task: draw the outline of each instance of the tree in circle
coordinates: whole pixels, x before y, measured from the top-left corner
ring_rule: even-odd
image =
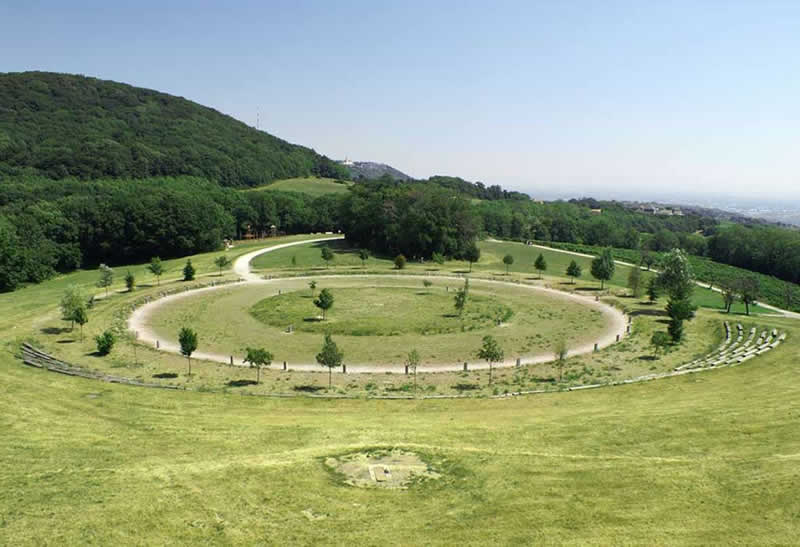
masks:
[[[186,327],[182,327],[179,333],[179,341],[181,354],[187,357],[188,363],[188,375],[191,375],[191,356],[196,350],[198,346],[198,337],[196,332],[190,328]]]
[[[163,275],[164,271],[163,263],[159,257],[153,257],[149,265],[148,264],[148,269],[157,279],[157,285],[160,286],[160,277]]]
[[[362,269],[365,268],[365,264],[368,259],[370,258],[370,254],[368,250],[364,248],[363,248],[359,250],[358,256],[362,263]]]
[[[326,262],[326,268],[328,268],[331,261],[334,260],[334,254],[332,250],[326,245],[322,247],[321,254],[321,258]]]
[[[319,308],[322,312],[323,317],[323,321],[326,320],[328,310],[331,309],[334,303],[334,297],[332,292],[329,289],[325,288],[320,291],[319,295],[313,302],[315,306]]]
[[[196,271],[190,259],[188,259],[183,269],[183,281],[192,281],[195,279],[195,275]]]
[[[315,290],[317,286],[317,284],[316,280],[312,280],[310,281],[309,281],[308,285],[311,291],[311,297],[314,298],[315,294]]]
[[[406,366],[413,371],[414,378],[414,391],[417,392],[417,369],[421,361],[419,353],[416,349],[412,349],[412,351],[408,353],[406,360]]]
[[[469,270],[471,273],[473,263],[478,262],[480,259],[481,254],[480,250],[475,242],[473,241],[468,246],[464,253],[464,259],[469,262]]]
[[[486,360],[489,365],[489,384],[492,385],[493,371],[493,364],[502,361],[504,357],[504,352],[494,337],[490,335],[483,336],[483,344],[477,354],[479,358]]]
[[[222,270],[229,266],[231,262],[230,258],[226,255],[221,255],[214,260],[214,264],[218,267],[219,271],[219,276],[222,276]]]
[[[325,334],[323,346],[320,352],[316,356],[316,360],[320,365],[329,369],[329,389],[331,388],[332,382],[332,370],[342,365],[343,355],[329,333]]]
[[[567,267],[566,273],[571,279],[573,284],[575,284],[575,279],[581,277],[582,273],[582,269],[580,265],[573,259]]]
[[[506,254],[503,258],[503,262],[505,266],[506,270],[506,275],[510,274],[509,273],[509,268],[514,262],[514,258],[511,254]]]
[[[97,282],[97,286],[105,289],[106,296],[108,296],[108,288],[112,285],[113,281],[113,269],[105,264],[101,264],[99,268],[100,276]]]
[[[610,248],[604,248],[600,255],[594,258],[591,264],[591,272],[592,276],[601,281],[601,291],[604,287],[604,282],[609,280],[613,277],[615,269],[615,265]]]
[[[407,262],[406,257],[402,254],[400,254],[395,257],[394,262],[395,268],[399,270],[405,268]]]
[[[467,304],[469,295],[469,279],[465,279],[464,286],[456,292],[454,299],[454,305],[459,317],[463,317],[463,313]]]
[[[272,364],[273,357],[272,353],[263,348],[256,348],[246,347],[246,356],[243,361],[248,364],[252,368],[256,368],[257,372],[257,379],[256,384],[260,383],[260,371],[262,367],[268,367]]]
[[[535,269],[539,272],[539,279],[542,279],[543,272],[547,270],[547,263],[542,253],[540,253],[536,259],[534,265]]]

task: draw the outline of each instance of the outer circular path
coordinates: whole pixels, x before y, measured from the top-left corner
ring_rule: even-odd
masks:
[[[177,300],[201,293],[230,287],[230,285],[218,285],[169,295],[141,306],[135,310],[128,320],[128,329],[138,332],[139,341],[155,346],[158,340],[159,350],[179,354],[180,348],[176,340],[165,340],[158,338],[149,326],[149,319],[160,307],[169,305]],[[626,316],[615,308],[590,297],[580,296],[542,287],[481,279],[482,283],[528,288],[533,291],[541,291],[561,298],[573,300],[602,312],[609,322],[609,328],[596,341],[598,348],[609,346],[624,336],[627,324]],[[281,278],[265,279],[250,271],[250,261],[259,255],[292,246],[344,238],[344,236],[334,236],[275,245],[247,253],[236,259],[232,270],[243,280],[240,284],[267,284],[279,282]],[[393,365],[347,365],[347,373],[399,373],[404,371],[400,363]],[[419,372],[442,372],[463,370],[463,363],[446,363],[448,364],[420,365]],[[230,356],[199,351],[191,356],[197,359],[230,364]],[[554,360],[551,352],[520,358],[520,364],[534,364]],[[289,363],[288,370],[320,370],[320,366],[315,363]],[[589,343],[569,350],[568,355],[573,356],[594,351],[594,343]],[[488,369],[488,363],[475,361],[469,364],[469,370]],[[495,364],[495,368],[500,367],[511,367],[516,365],[516,359],[509,359],[503,362]],[[312,278],[334,278],[345,277],[352,280],[353,276],[321,275]],[[426,276],[409,275],[393,275],[400,278],[425,278]],[[464,278],[453,276],[436,276],[437,279],[447,279],[460,280]],[[246,366],[241,359],[234,358],[234,365]],[[302,276],[292,279],[304,279]]]

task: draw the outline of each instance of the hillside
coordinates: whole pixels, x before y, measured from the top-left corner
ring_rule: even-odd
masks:
[[[405,181],[411,180],[410,176],[386,164],[374,162],[362,161],[358,162],[343,163],[349,171],[351,176],[354,180],[365,179],[369,180],[373,179],[377,179],[387,175],[396,180]]]
[[[326,178],[312,177],[303,177],[287,179],[277,180],[265,186],[247,189],[246,192],[269,191],[292,192],[306,194],[314,197],[332,194],[346,194],[348,190],[353,184],[352,182]]]
[[[0,73],[0,175],[30,174],[59,179],[67,177],[86,179],[105,177],[144,178],[154,176],[192,175],[205,177],[226,186],[253,186],[284,178],[314,175],[347,178],[347,171],[335,162],[307,148],[292,144],[249,126],[231,117],[183,98],[115,82],[75,75],[38,72]]]

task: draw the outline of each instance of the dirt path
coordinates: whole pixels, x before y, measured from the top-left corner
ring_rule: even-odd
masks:
[[[232,287],[220,285],[175,294],[164,297],[137,308],[128,320],[128,330],[138,331],[139,341],[155,346],[158,341],[159,350],[180,354],[179,344],[174,340],[165,340],[158,337],[149,326],[149,318],[163,306],[167,306],[178,300],[202,293]],[[503,281],[480,280],[481,283],[510,286],[548,293],[549,295],[578,302],[601,311],[609,324],[608,330],[596,340],[598,348],[604,348],[616,342],[618,337],[624,337],[627,325],[627,318],[622,312],[591,297],[566,293],[545,287],[526,285]],[[265,248],[250,252],[236,259],[233,269],[244,281],[236,285],[251,284],[278,284],[284,279],[280,278],[267,280],[250,271],[250,261],[257,256],[287,247],[334,239],[341,239],[342,235],[336,237],[294,242]],[[403,365],[399,363],[394,365],[363,364],[347,366],[347,373],[369,373],[404,372]],[[421,365],[418,372],[443,372],[463,370],[463,363],[447,363],[432,365]],[[222,354],[197,351],[191,356],[197,359],[231,364],[231,356]],[[548,362],[554,359],[552,351],[523,357],[519,360],[521,364],[532,364]],[[288,370],[313,370],[318,371],[322,368],[317,363],[290,363]],[[567,355],[572,356],[594,351],[594,341],[570,349]],[[389,277],[407,279],[423,279],[427,277],[423,275],[382,275],[381,277]],[[468,365],[470,370],[488,369],[488,364],[484,362],[473,362]],[[516,365],[516,359],[509,359],[501,363],[496,363],[494,367],[511,367]],[[319,275],[312,278],[342,278],[353,279],[353,275]],[[436,276],[437,279],[450,279],[460,281],[463,277],[451,276]],[[241,359],[234,356],[233,365],[246,366]],[[310,277],[298,277],[290,279],[310,279]]]

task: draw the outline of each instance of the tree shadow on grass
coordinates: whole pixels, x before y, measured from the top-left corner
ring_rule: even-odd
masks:
[[[602,289],[599,287],[576,287],[575,289],[576,291],[589,292],[598,292],[606,289]]]
[[[166,372],[162,373],[157,373],[152,375],[153,378],[166,379],[173,378],[177,378],[178,374],[177,373],[169,372]]]
[[[314,323],[319,322],[323,322],[323,319],[320,317],[305,317],[307,318],[303,318],[303,322],[310,322]]]
[[[244,379],[240,380],[232,380],[226,383],[227,387],[244,387],[252,385],[257,385],[257,382],[254,380],[247,380]]]
[[[65,333],[71,330],[67,327],[45,327],[39,330],[42,334],[51,335],[57,335]]]
[[[646,361],[654,361],[660,359],[656,356],[652,355],[643,355],[638,357],[639,360]]]
[[[632,317],[641,316],[647,316],[666,317],[667,315],[666,311],[659,309],[649,309],[647,310],[637,310],[631,311],[629,315]]]
[[[59,344],[68,344],[73,343],[77,341],[76,339],[64,339],[56,341]]]
[[[469,274],[472,273],[468,270],[453,270],[452,273],[459,274]]]
[[[298,392],[303,392],[314,393],[321,390],[326,389],[322,386],[310,385],[295,385],[292,389]]]

